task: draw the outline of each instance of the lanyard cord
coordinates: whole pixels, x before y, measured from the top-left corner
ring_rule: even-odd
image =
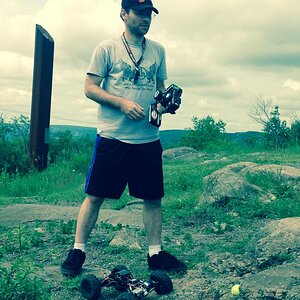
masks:
[[[143,58],[143,57],[145,50],[146,45],[146,41],[145,37],[143,40],[142,47],[142,54],[139,60],[137,62],[132,51],[125,37],[125,33],[123,33],[122,37],[122,41],[129,56],[135,67],[135,71],[134,82],[136,85],[139,76],[140,74],[139,70],[139,66]]]

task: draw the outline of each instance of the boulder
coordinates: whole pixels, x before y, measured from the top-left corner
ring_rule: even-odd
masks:
[[[229,170],[222,169],[211,174],[205,177],[203,181],[204,182],[205,190],[203,194],[201,195],[200,202],[209,202],[215,204],[226,204],[229,200],[234,198],[243,199],[256,196],[261,191],[256,187],[251,185],[241,176]]]
[[[276,200],[276,196],[266,189],[263,189],[251,183],[247,178],[249,176],[258,176],[263,181],[271,181],[273,186],[282,187],[283,190],[292,189],[298,194],[300,195],[300,169],[298,168],[289,166],[272,164],[266,165],[261,165],[251,162],[241,162],[237,163],[234,163],[214,172],[203,179],[204,191],[199,200],[200,203],[206,202],[226,204],[232,198],[243,200],[251,198],[257,198],[266,203]]]
[[[229,200],[234,198],[244,200],[256,197],[260,199],[265,202],[269,202],[276,198],[271,194],[262,190],[261,188],[250,183],[246,180],[245,176],[239,175],[243,169],[255,166],[257,164],[250,162],[242,162],[229,165],[221,169],[214,172],[203,179],[204,191],[201,196],[199,201],[200,203],[207,202],[218,204],[226,204]]]
[[[241,296],[244,299],[254,300],[259,299],[272,299],[276,300],[287,299],[299,299],[300,266],[299,262],[293,262],[282,265],[253,274],[241,280]],[[227,298],[220,298],[223,299],[229,299]]]
[[[162,157],[165,159],[172,160],[185,159],[189,159],[203,157],[207,155],[199,152],[193,148],[189,147],[178,147],[176,148],[168,149],[164,151]]]
[[[241,171],[241,175],[245,175],[248,174],[252,175],[269,176],[271,175],[280,177],[288,181],[293,180],[300,180],[300,168],[297,168],[289,166],[273,164],[264,165],[260,165],[254,164],[255,165],[250,165],[245,168]]]
[[[271,165],[257,165],[249,166],[243,169],[240,174],[243,176],[248,176],[253,177],[258,176],[262,179],[266,181],[270,181],[274,182],[277,187],[284,190],[288,189],[292,189],[300,196],[300,168],[298,167],[284,166],[286,165],[269,164]]]
[[[286,218],[269,222],[260,232],[257,237],[256,245],[255,249],[254,254],[257,260],[258,267],[262,269],[269,267],[273,265],[281,264],[288,260],[292,260],[299,257],[300,251],[300,217],[295,217],[293,218]]]

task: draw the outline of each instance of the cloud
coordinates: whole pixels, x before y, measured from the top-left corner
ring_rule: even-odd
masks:
[[[7,78],[20,78],[24,79],[27,78],[32,75],[33,67],[33,59],[16,52],[4,51],[0,51],[0,66],[1,64],[0,72],[0,76],[2,79]]]
[[[289,79],[285,81],[283,85],[283,87],[290,89],[294,91],[299,91],[300,89],[300,81],[292,80],[293,79]]]
[[[65,1],[55,0],[49,0],[43,8],[38,13],[35,18],[35,22],[47,28],[53,37],[55,41],[57,52],[57,62],[62,63],[68,63],[72,65],[85,65],[88,63],[93,50],[97,43],[118,33],[122,24],[119,15],[120,7],[112,1],[90,0],[86,0],[84,3],[80,0]]]
[[[197,3],[192,0],[188,0],[183,4],[171,8],[167,0],[160,4],[162,13],[170,16],[167,20],[161,21],[164,33],[160,33],[164,41],[177,41],[178,49],[184,53],[187,47],[210,64],[244,64],[255,67],[274,67],[281,66],[291,67],[299,64],[298,54],[300,49],[299,42],[299,32],[300,20],[295,12],[300,10],[298,0],[289,1],[288,6],[284,0],[252,1],[241,0],[213,1],[205,0]]]
[[[168,80],[165,84],[176,83],[184,89],[182,106],[174,116],[164,115],[162,129],[191,127],[191,116],[204,117],[211,115],[221,119],[227,123],[226,131],[238,131],[259,129],[258,125],[247,116],[257,97],[273,97],[279,105],[283,116],[288,116],[292,111],[300,115],[299,88],[300,68],[299,70],[300,34],[299,0],[261,0],[232,0],[186,0],[180,5],[171,0],[153,1],[161,13],[153,20],[151,28],[147,37],[157,41],[164,45],[167,54]],[[0,4],[0,33],[1,37],[0,54],[0,111],[6,109],[28,112],[30,108],[34,49],[35,24],[41,24],[55,40],[54,71],[52,98],[52,118],[54,123],[81,124],[95,126],[97,104],[86,99],[83,90],[85,74],[92,53],[98,42],[119,34],[123,31],[123,23],[119,17],[120,7],[120,0],[42,0],[36,1],[2,0]],[[18,99],[18,106],[14,105],[13,99]]]

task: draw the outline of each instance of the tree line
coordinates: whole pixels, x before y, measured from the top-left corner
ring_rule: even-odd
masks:
[[[32,171],[32,166],[30,160],[29,146],[30,132],[30,119],[23,115],[18,117],[14,117],[10,120],[6,120],[3,115],[0,115],[0,174],[5,173],[9,175],[19,174],[20,175],[24,175]],[[50,163],[54,163],[71,160],[74,156],[91,150],[93,146],[93,141],[87,136],[80,136],[80,138],[75,138],[69,130],[58,132],[50,137],[48,159]]]
[[[24,116],[15,117],[8,121],[0,114],[0,174],[5,173],[9,175],[18,174],[22,175],[26,174],[32,170],[29,153],[30,119]],[[260,140],[248,140],[248,146],[259,145],[265,149],[282,149],[291,146],[300,145],[300,120],[294,116],[289,127],[286,121],[281,119],[278,105],[272,107],[271,102],[263,99],[259,99],[253,109],[249,116],[262,125],[262,136]],[[181,138],[180,145],[192,147],[198,150],[225,150],[229,143],[226,133],[226,123],[221,120],[216,121],[211,115],[201,119],[195,116],[192,119],[193,127],[185,130]],[[49,149],[49,162],[54,163],[71,160],[76,155],[90,153],[92,150],[94,141],[87,135],[76,139],[69,130],[62,131],[50,136]]]
[[[300,145],[300,121],[295,115],[292,119],[290,128],[287,124],[287,121],[281,119],[278,104],[273,107],[270,100],[268,101],[264,99],[258,99],[249,116],[257,122],[262,125],[262,139],[257,141],[250,140],[248,145],[258,144],[265,149],[282,149],[287,147]],[[214,147],[220,148],[229,142],[226,135],[226,123],[221,120],[216,121],[210,116],[203,118],[198,118],[194,116],[192,119],[193,127],[186,130],[186,132],[182,138],[182,145],[190,146],[198,150],[203,150]]]

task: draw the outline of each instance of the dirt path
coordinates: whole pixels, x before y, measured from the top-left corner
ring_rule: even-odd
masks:
[[[44,221],[53,220],[68,220],[77,219],[79,208],[79,206],[44,205],[40,204],[17,204],[12,206],[0,207],[0,226],[7,227],[12,227],[20,223],[40,220]],[[132,205],[134,206],[127,207],[122,210],[101,209],[100,216],[97,222],[103,221],[115,225],[119,224],[126,225],[133,227],[141,228],[142,226],[141,210],[139,205]]]

